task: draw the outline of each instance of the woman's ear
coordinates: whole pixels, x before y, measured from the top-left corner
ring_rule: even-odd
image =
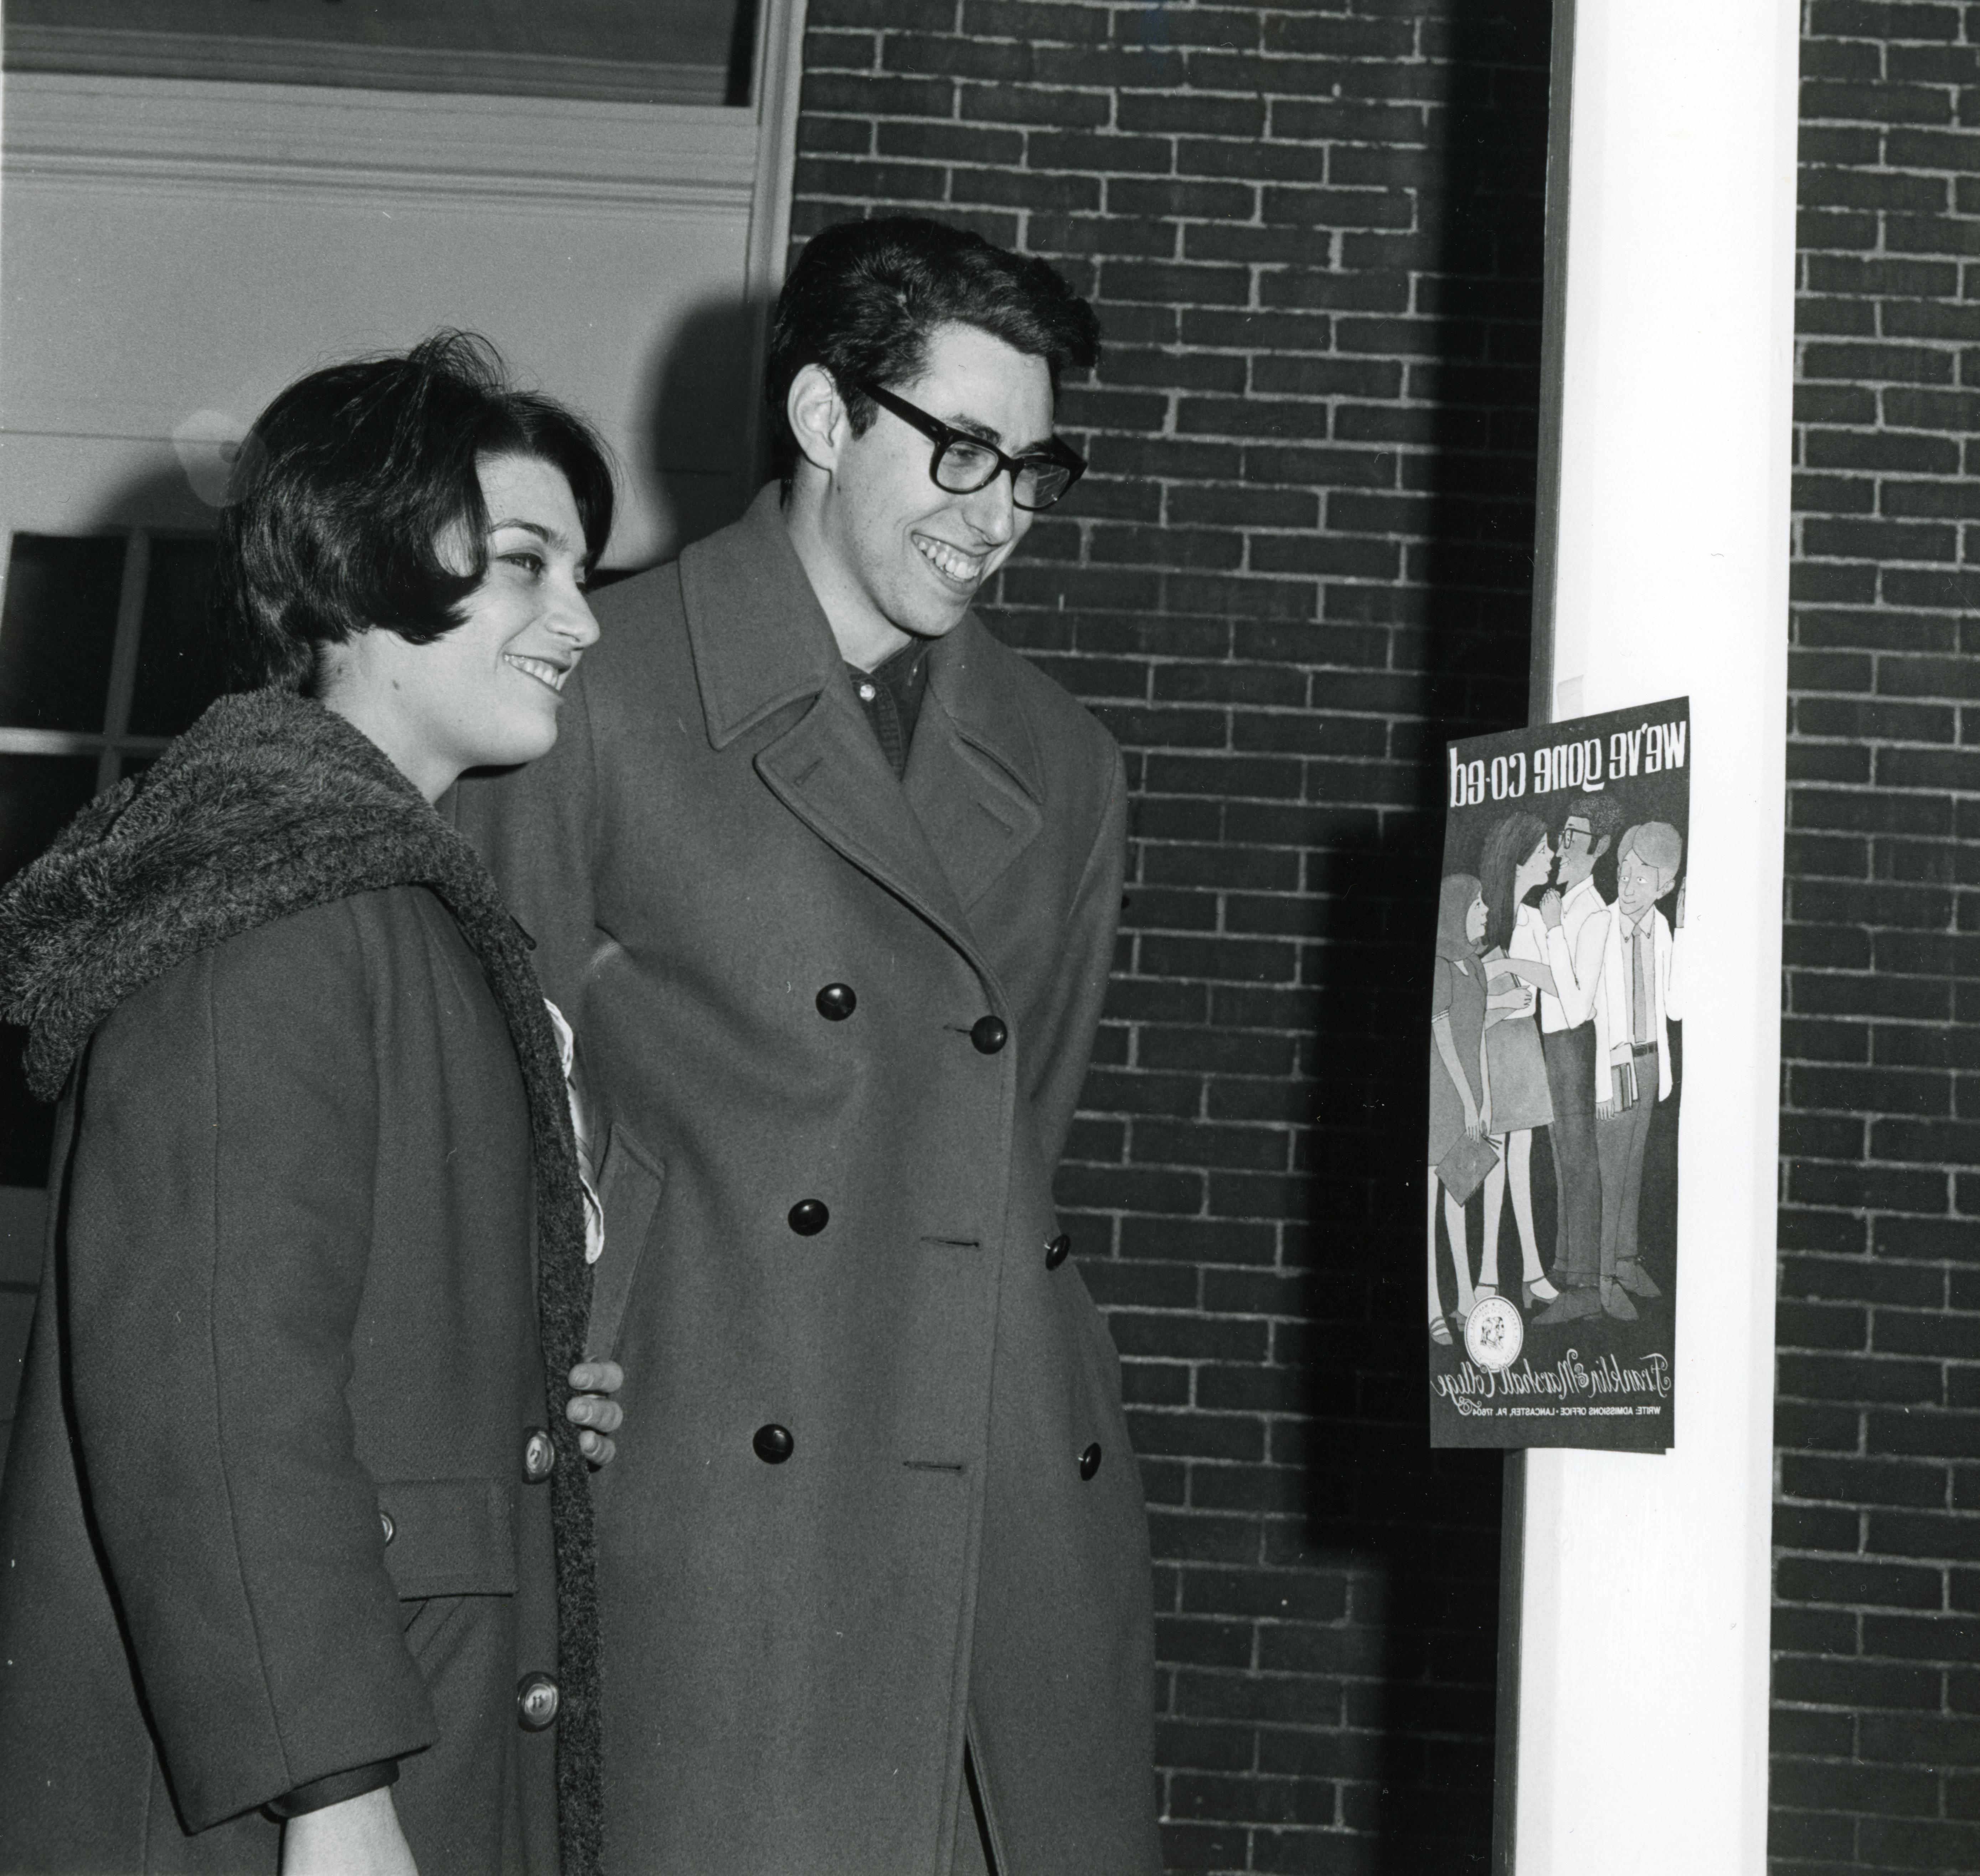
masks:
[[[793,379],[786,400],[787,418],[800,452],[814,467],[829,473],[836,468],[841,451],[850,434],[849,417],[833,378],[822,366],[815,362],[802,367]]]

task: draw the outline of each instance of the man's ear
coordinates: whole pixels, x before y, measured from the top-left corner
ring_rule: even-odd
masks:
[[[815,467],[828,472],[836,469],[841,451],[850,435],[849,417],[831,374],[815,361],[802,368],[794,378],[786,401],[788,421],[800,452]]]
[[[1610,837],[1603,836],[1591,850],[1590,857],[1591,861],[1599,860],[1609,849],[1611,843]]]

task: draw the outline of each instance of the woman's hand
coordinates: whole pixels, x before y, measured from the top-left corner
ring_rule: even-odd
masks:
[[[1468,1089],[1460,1089],[1463,1103],[1464,1132],[1468,1137],[1475,1139],[1481,1138],[1483,1132],[1483,1122],[1477,1105],[1470,1096]]]
[[[566,1409],[566,1418],[580,1425],[579,1445],[586,1459],[596,1468],[609,1464],[616,1455],[616,1444],[610,1436],[623,1422],[623,1408],[610,1397],[623,1385],[623,1370],[614,1362],[582,1362],[569,1371],[568,1384],[575,1391]]]
[[[418,1876],[417,1864],[398,1822],[389,1788],[383,1788],[288,1820],[283,1827],[280,1876]]]

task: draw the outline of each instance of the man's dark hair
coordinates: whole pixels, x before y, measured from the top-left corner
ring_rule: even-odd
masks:
[[[1609,843],[1606,850],[1597,857],[1590,878],[1599,895],[1613,904],[1616,892],[1616,839],[1623,829],[1624,817],[1620,804],[1606,793],[1586,793],[1573,797],[1561,816],[1556,835],[1564,831],[1567,820],[1578,817],[1587,821],[1591,847],[1600,847],[1606,837]]]
[[[477,472],[478,458],[512,455],[539,460],[561,471],[570,486],[592,558],[602,553],[611,528],[614,487],[603,445],[586,421],[546,397],[511,388],[494,347],[473,334],[443,331],[407,352],[331,366],[299,379],[268,404],[244,442],[219,530],[217,580],[221,624],[236,683],[308,689],[321,648],[371,628],[392,631],[414,644],[429,644],[463,621],[463,604],[487,573],[488,517]]]
[[[888,388],[912,381],[925,370],[930,334],[944,324],[969,324],[1045,363],[1055,393],[1064,371],[1092,368],[1100,356],[1100,328],[1094,311],[1045,261],[1004,251],[975,233],[916,216],[836,223],[813,237],[796,262],[776,304],[765,383],[779,471],[788,482],[798,452],[786,411],[789,388],[801,369],[816,362],[829,372],[846,406],[854,435],[863,434],[874,420],[877,407],[858,388],[862,378]]]

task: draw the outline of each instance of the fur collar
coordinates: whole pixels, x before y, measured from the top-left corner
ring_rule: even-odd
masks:
[[[46,1100],[58,1095],[96,1026],[128,996],[194,953],[278,918],[358,893],[407,883],[427,886],[446,904],[485,972],[519,1056],[530,1113],[539,1250],[538,1314],[558,1463],[553,1475],[560,1632],[559,1795],[564,1876],[596,1876],[602,1844],[595,1564],[586,1469],[566,1414],[567,1369],[581,1358],[590,1299],[581,1195],[559,1049],[523,940],[480,860],[373,743],[339,716],[285,691],[265,690],[221,697],[138,779],[124,782],[85,808],[46,853],[0,893],[0,1012],[31,1031],[25,1061],[30,1089]]]

